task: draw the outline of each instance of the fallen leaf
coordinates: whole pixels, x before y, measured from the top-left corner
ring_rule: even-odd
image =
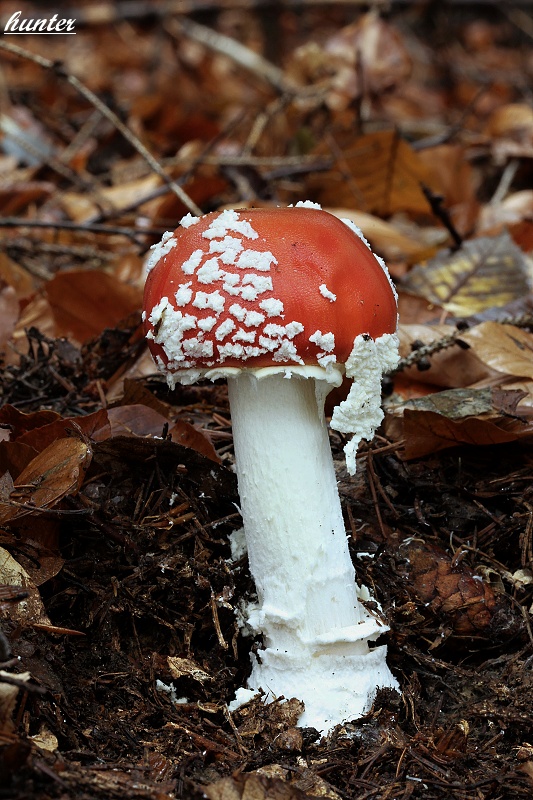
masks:
[[[0,736],[4,739],[7,734],[15,730],[15,726],[13,720],[13,716],[20,687],[3,681],[2,678],[12,679],[14,677],[23,683],[28,681],[32,678],[29,672],[19,673],[14,675],[0,669]]]
[[[27,445],[40,452],[58,439],[63,438],[72,433],[79,438],[80,434],[93,441],[101,441],[111,436],[111,428],[106,410],[102,409],[85,416],[61,418],[58,414],[56,419],[26,432],[21,435],[14,444]],[[0,444],[0,454],[2,448]]]
[[[345,206],[386,217],[398,212],[429,213],[428,203],[421,188],[422,184],[438,189],[436,180],[430,168],[425,165],[409,144],[394,131],[381,131],[352,139],[349,146],[339,154],[335,169],[309,180],[309,185],[317,194],[317,198],[323,206],[334,207]],[[316,153],[324,154],[327,145],[322,144]]]
[[[458,316],[466,316],[477,313],[493,306],[502,306],[529,293],[529,264],[524,254],[506,232],[496,237],[484,237],[467,241],[455,252],[445,250],[425,264],[415,266],[403,281],[404,290],[421,296]]]
[[[208,673],[197,665],[192,659],[168,656],[167,659],[167,663],[171,674],[174,679],[178,679],[184,677],[190,678],[201,683],[213,680],[213,676]]]
[[[53,753],[58,749],[59,743],[57,738],[47,727],[43,722],[40,728],[39,733],[32,736],[28,737],[35,747],[42,751]]]
[[[133,203],[138,203],[144,196],[148,201],[154,192],[162,183],[161,178],[152,173],[139,179],[131,181],[126,181],[115,186],[100,188],[92,197],[89,193],[63,192],[60,196],[61,204],[71,219],[77,222],[83,222],[98,214],[103,207],[106,211],[116,212],[128,207]]]
[[[533,157],[533,110],[529,103],[508,103],[497,108],[491,116],[483,132],[489,137],[494,157],[497,163],[502,164],[510,157],[522,157],[529,158]]]
[[[512,425],[503,427],[495,420],[469,417],[456,420],[450,419],[436,412],[405,409],[403,420],[404,457],[409,460],[417,458],[459,445],[483,446],[513,442],[521,438],[533,438],[533,426],[516,421]]]
[[[55,441],[31,461],[19,475],[8,501],[0,503],[0,522],[4,524],[10,520],[43,509],[50,508],[65,496],[76,493],[80,487],[92,456],[91,450],[87,444],[79,439],[69,437]]]
[[[411,237],[403,233],[391,223],[383,220],[376,216],[364,212],[341,208],[327,208],[326,210],[341,219],[346,218],[350,220],[359,227],[374,249],[378,251],[386,261],[405,261],[410,264],[428,257],[433,254],[435,248],[422,241]]]
[[[488,229],[512,225],[527,220],[531,220],[533,213],[533,190],[523,190],[508,195],[505,199],[500,202],[492,202],[486,205],[481,211],[478,223],[478,230],[482,231]]]
[[[10,437],[11,441],[15,441],[29,431],[41,427],[57,420],[61,419],[60,414],[54,411],[45,409],[34,412],[26,413],[21,411],[17,408],[10,404],[5,404],[0,409],[0,425],[8,426],[10,430]]]
[[[83,342],[98,335],[106,328],[113,328],[121,321],[140,308],[142,303],[142,293],[139,287],[122,283],[113,276],[102,271],[74,270],[59,273],[46,285],[46,295],[52,309],[59,335],[69,336],[79,342]]]
[[[17,603],[10,604],[9,615],[10,620],[22,626],[38,623],[51,624],[46,612],[38,590],[28,573],[24,569],[6,549],[0,547],[0,584],[5,584],[21,587],[28,595]]]
[[[107,411],[111,427],[111,436],[136,436],[143,437],[150,436],[162,438],[164,429],[167,428],[167,435],[173,442],[194,450],[219,464],[220,460],[208,436],[184,420],[177,420],[173,423],[157,411],[145,405],[137,404],[125,406],[118,406]]]
[[[505,374],[533,379],[533,334],[515,326],[488,321],[476,326],[461,334],[461,339],[469,344],[476,356],[485,364],[491,368]]]
[[[205,796],[210,800],[310,800],[311,796],[289,783],[276,778],[271,778],[255,773],[250,773],[222,779],[206,786],[202,787]]]

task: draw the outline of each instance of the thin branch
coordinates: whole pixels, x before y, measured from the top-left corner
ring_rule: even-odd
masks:
[[[106,104],[101,101],[99,97],[76,77],[67,72],[62,64],[51,60],[0,39],[0,49],[26,59],[52,72],[58,77],[64,80],[74,88],[106,118],[145,160],[153,171],[161,178],[190,212],[198,216],[202,216],[202,211],[178,184],[167,176],[160,164],[135,135]]]
[[[475,327],[466,323],[465,325],[454,329],[449,335],[441,337],[419,347],[414,350],[407,356],[401,359],[396,368],[387,374],[393,375],[426,360],[431,355],[458,344],[464,348],[466,344],[460,341],[462,335],[468,327]],[[514,316],[505,316],[494,321],[503,325],[511,325],[516,327],[529,329],[533,328],[533,315],[525,313]],[[475,324],[481,324],[481,321]]]
[[[275,89],[282,94],[294,94],[298,92],[297,86],[287,79],[282,70],[260,55],[231,37],[188,19],[182,17],[169,20],[164,27],[174,36],[185,36],[203,45],[213,51],[228,57],[238,65],[269,83]]]
[[[137,238],[139,235],[160,236],[165,232],[163,229],[139,228],[138,229],[118,226],[109,226],[98,224],[77,223],[68,221],[58,221],[53,222],[49,221],[33,220],[15,217],[5,217],[0,219],[0,228],[13,228],[20,227],[37,228],[59,230],[67,230],[106,234],[109,235],[123,235],[133,240],[139,245]]]

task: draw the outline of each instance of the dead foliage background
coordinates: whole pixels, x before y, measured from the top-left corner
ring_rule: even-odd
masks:
[[[12,798],[276,800],[313,798],[498,800],[531,796],[533,780],[533,543],[532,437],[533,429],[533,307],[532,298],[533,200],[532,19],[530,2],[259,3],[166,1],[81,3],[61,15],[76,18],[76,37],[4,36],[0,41],[0,346],[2,350],[0,428],[0,798]],[[402,364],[385,382],[387,417],[376,440],[362,449],[355,480],[343,470],[341,438],[332,436],[351,547],[361,581],[373,586],[390,623],[389,660],[403,693],[381,692],[367,717],[339,728],[327,739],[296,727],[299,703],[251,704],[230,716],[226,705],[246,677],[251,642],[239,636],[234,613],[251,588],[245,559],[231,563],[228,534],[239,526],[228,408],[223,384],[167,390],[147,355],[139,327],[143,254],[188,211],[297,202],[307,198],[354,220],[389,264],[400,293]],[[2,21],[20,9],[24,18],[44,16],[45,5],[5,1]]]

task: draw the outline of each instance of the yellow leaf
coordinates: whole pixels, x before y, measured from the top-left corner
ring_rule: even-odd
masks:
[[[424,265],[418,265],[406,277],[403,286],[405,290],[420,296],[458,316],[467,316],[495,306],[502,306],[529,293],[528,263],[524,254],[507,233],[494,237],[483,237],[465,242],[458,252],[443,251]]]

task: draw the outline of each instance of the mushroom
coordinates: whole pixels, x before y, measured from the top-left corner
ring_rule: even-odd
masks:
[[[397,298],[385,266],[355,226],[307,202],[290,208],[215,211],[197,219],[187,214],[176,231],[164,235],[148,257],[143,321],[152,355],[171,386],[227,377],[241,509],[251,572],[257,589],[258,603],[248,608],[248,625],[263,636],[263,647],[253,654],[248,689],[237,690],[237,705],[261,689],[269,700],[279,696],[300,698],[306,706],[298,724],[324,730],[362,715],[370,707],[378,687],[397,687],[385,661],[386,647],[372,645],[388,627],[360,601],[371,600],[368,589],[357,586],[344,524],[324,411],[325,397],[346,376],[354,380],[347,398],[334,409],[330,427],[354,435],[345,448],[347,469],[355,473],[357,447],[362,438],[370,441],[383,416],[381,405],[381,374],[397,365]]]

